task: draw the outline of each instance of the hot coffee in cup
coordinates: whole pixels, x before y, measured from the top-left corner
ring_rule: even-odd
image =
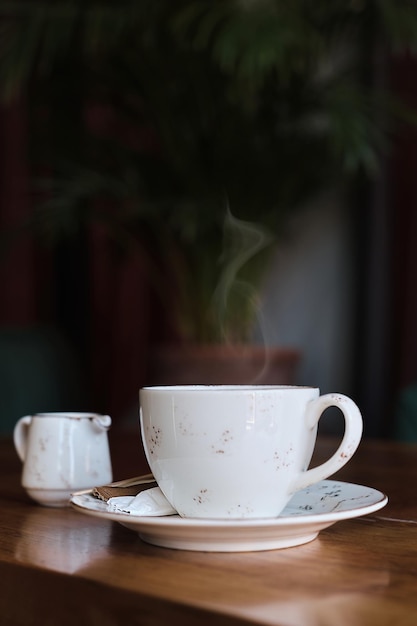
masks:
[[[160,489],[182,517],[220,519],[269,518],[277,517],[295,492],[329,477],[347,463],[359,445],[362,433],[362,419],[359,409],[352,400],[342,394],[329,394],[321,396],[318,388],[290,386],[207,386],[195,385],[148,387],[140,390],[140,415],[141,431],[146,457]],[[338,407],[344,416],[345,431],[338,449],[328,461],[312,469],[308,469],[316,442],[318,422],[325,409],[332,406]]]

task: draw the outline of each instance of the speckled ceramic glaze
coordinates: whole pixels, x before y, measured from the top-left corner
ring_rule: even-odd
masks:
[[[23,463],[22,484],[32,499],[44,505],[57,507],[69,505],[71,493],[80,489],[92,487],[112,481],[112,471],[107,431],[111,424],[111,417],[103,415],[73,412],[75,413],[45,413],[19,418],[14,430],[14,442],[16,450]]]
[[[318,388],[271,386],[173,386],[169,387],[150,387],[140,390],[140,411],[141,431],[146,455],[151,469],[161,489],[171,504],[182,517],[218,519],[267,518],[277,517],[295,492],[328,477],[339,469],[351,458],[360,442],[362,431],[362,419],[359,410],[352,400],[340,394],[328,394],[320,397]],[[317,434],[317,425],[323,411],[330,406],[338,406],[345,417],[345,433],[338,450],[326,463],[307,471],[313,452]]]

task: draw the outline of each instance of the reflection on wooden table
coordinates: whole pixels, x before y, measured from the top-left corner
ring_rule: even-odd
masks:
[[[278,624],[288,626],[413,625],[417,623],[417,446],[364,440],[352,461],[337,475],[337,479],[371,486],[388,494],[389,502],[386,507],[366,517],[340,522],[321,532],[318,538],[310,543],[289,549],[241,553],[202,553],[159,548],[142,542],[137,534],[111,521],[89,517],[70,509],[47,509],[30,502],[20,485],[20,465],[10,440],[0,441],[1,494],[0,534],[0,612],[2,625],[66,624],[165,624],[177,620],[182,624]],[[111,440],[115,480],[135,475],[147,470],[141,457],[139,436],[120,433]],[[319,444],[316,461],[328,456],[334,442],[328,438]]]

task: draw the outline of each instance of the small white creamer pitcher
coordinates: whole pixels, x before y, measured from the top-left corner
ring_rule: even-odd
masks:
[[[107,432],[111,424],[111,416],[85,412],[64,412],[62,413],[40,413],[20,418],[14,427],[14,444],[17,452],[23,463],[22,484],[30,497],[42,505],[54,507],[68,506],[71,493],[78,490],[106,484],[112,481],[112,469]]]

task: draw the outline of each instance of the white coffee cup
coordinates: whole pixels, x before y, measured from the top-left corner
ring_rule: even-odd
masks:
[[[111,424],[111,416],[92,413],[67,412],[65,413],[40,413],[20,418],[14,427],[14,442],[16,450],[23,463],[22,484],[31,498],[43,505],[57,507],[68,505],[71,494],[75,491],[112,482],[112,470],[107,432]]]
[[[347,463],[358,447],[362,433],[362,419],[359,409],[351,399],[341,394],[329,394],[321,396],[318,388],[289,386],[194,386],[179,386],[146,387],[140,390],[140,427],[146,458],[160,488],[168,500],[181,516],[193,518],[229,519],[277,517],[295,492],[329,477]],[[316,442],[318,422],[325,409],[332,406],[338,407],[344,416],[345,431],[338,449],[329,460],[312,469],[308,469]]]

